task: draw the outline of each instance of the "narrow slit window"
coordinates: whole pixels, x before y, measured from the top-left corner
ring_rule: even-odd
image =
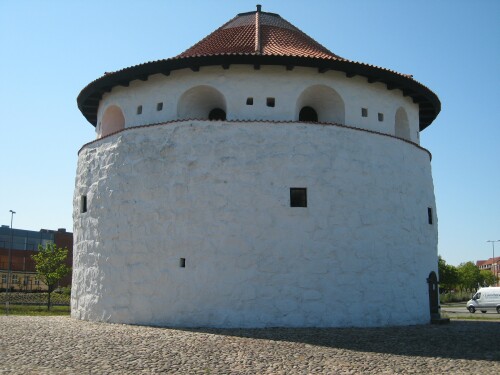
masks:
[[[158,104],[157,102],[157,111],[162,111],[163,107],[163,102],[159,102]]]
[[[307,188],[290,188],[290,207],[307,207]]]
[[[137,108],[137,113],[138,115],[142,114],[142,108],[143,110],[142,105],[139,105]]]
[[[382,113],[378,113],[378,120],[379,122],[383,122],[384,120],[384,114]]]
[[[428,222],[431,226],[433,223],[433,214],[431,206],[430,208],[429,206],[427,210],[428,214]]]
[[[248,97],[246,101],[246,105],[253,105],[253,97]]]
[[[184,258],[180,258],[180,263],[179,263],[181,268],[185,268],[186,266],[186,259]]]
[[[275,98],[269,97],[268,97],[266,101],[267,106],[270,107],[275,107]]]
[[[81,203],[80,201],[81,207],[81,213],[83,213],[87,212],[87,197],[86,195],[82,195],[81,198]]]
[[[362,107],[361,112],[362,117],[368,117],[368,110],[367,108],[363,108]]]

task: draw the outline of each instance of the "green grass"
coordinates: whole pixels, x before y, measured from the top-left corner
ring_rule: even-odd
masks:
[[[446,314],[442,314],[442,317],[448,318],[452,320],[462,320],[481,321],[489,321],[493,322],[500,321],[500,316],[498,319],[494,318],[490,318],[479,315],[469,316],[451,316]]]
[[[52,306],[49,312],[46,305],[27,305],[11,304],[9,307],[9,315],[16,315],[39,316],[64,316],[70,314],[70,306]],[[0,306],[0,314],[5,315],[6,313],[6,308],[5,304]]]

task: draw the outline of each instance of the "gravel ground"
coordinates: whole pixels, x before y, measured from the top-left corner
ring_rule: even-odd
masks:
[[[447,325],[435,325],[385,328],[283,329],[176,329],[87,322],[64,317],[0,316],[0,374],[157,374],[161,373],[198,374],[326,374],[500,374],[500,322],[478,321],[453,321]]]

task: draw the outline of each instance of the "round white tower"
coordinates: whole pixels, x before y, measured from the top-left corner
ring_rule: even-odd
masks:
[[[407,75],[338,57],[276,14],[258,10],[240,14],[175,58],[146,63],[104,75],[84,88],[78,98],[79,109],[96,128],[97,140],[84,145],[79,153],[74,202],[74,256],[72,316],[83,319],[125,323],[179,326],[248,327],[283,326],[374,326],[428,323],[431,309],[436,308],[435,277],[437,270],[437,223],[429,152],[419,146],[419,132],[429,125],[441,110],[437,95]]]

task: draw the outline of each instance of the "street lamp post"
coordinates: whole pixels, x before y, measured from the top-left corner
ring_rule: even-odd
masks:
[[[495,252],[494,243],[496,242],[500,242],[500,240],[489,240],[485,242],[491,242],[492,244],[493,253],[492,262],[492,270],[495,277],[495,284],[497,284],[498,270],[498,261],[495,265],[495,267],[494,268],[495,256]]]
[[[9,311],[9,300],[8,295],[10,291],[11,273],[11,260],[13,244],[13,217],[16,212],[12,210],[8,210],[11,214],[11,223],[10,230],[11,238],[10,245],[8,253],[8,267],[6,295],[6,312],[8,315]]]

